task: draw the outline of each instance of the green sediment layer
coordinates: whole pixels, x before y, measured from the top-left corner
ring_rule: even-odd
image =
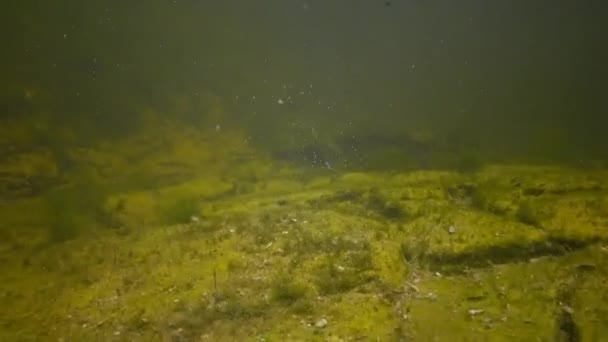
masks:
[[[238,133],[202,134],[193,129],[168,125],[151,132],[88,148],[73,148],[67,153],[71,167],[65,171],[49,149],[6,152],[0,172],[3,176],[0,302],[0,340],[107,340],[176,341],[207,340],[323,341],[360,340],[505,340],[599,340],[608,334],[606,282],[608,271],[608,173],[602,170],[586,171],[550,166],[490,165],[476,171],[344,172],[333,169],[300,170],[252,150]]]

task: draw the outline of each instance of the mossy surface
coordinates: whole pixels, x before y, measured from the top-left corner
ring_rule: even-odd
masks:
[[[606,283],[608,276],[608,173],[600,170],[586,172],[555,167],[500,165],[475,165],[459,171],[357,172],[318,170],[311,174],[272,160],[242,143],[242,136],[232,131],[220,136],[172,125],[113,143],[70,151],[78,170],[88,170],[87,182],[66,181],[49,189],[42,195],[33,192],[0,206],[3,226],[0,244],[0,340],[190,341],[195,340],[307,341],[376,340],[478,340],[501,341],[524,340],[600,340],[608,334]],[[56,169],[43,167],[40,172],[56,177]]]

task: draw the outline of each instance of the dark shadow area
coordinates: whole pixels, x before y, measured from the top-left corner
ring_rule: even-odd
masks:
[[[406,260],[412,260],[417,257],[422,263],[428,263],[431,269],[440,271],[446,273],[459,273],[469,268],[479,268],[486,267],[496,264],[500,264],[520,262],[527,262],[531,259],[548,256],[558,256],[566,254],[570,252],[582,249],[602,241],[600,238],[591,238],[583,240],[560,237],[550,237],[545,240],[531,243],[524,243],[514,242],[506,244],[476,249],[475,250],[462,253],[431,253],[420,256],[412,254],[412,250],[406,246],[402,246],[402,254]]]

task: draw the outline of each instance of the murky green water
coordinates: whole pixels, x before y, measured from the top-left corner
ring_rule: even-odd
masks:
[[[606,50],[600,9],[584,3],[525,3],[386,1],[252,1],[44,2],[31,0],[3,6],[0,103],[0,341],[350,341],[470,341],[602,341],[608,339],[605,286],[608,272],[608,172],[606,103],[602,97]]]

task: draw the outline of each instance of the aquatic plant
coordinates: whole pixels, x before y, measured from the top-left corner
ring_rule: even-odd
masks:
[[[536,210],[529,201],[522,201],[519,205],[515,214],[518,221],[525,224],[533,226],[538,226],[540,222],[540,219]]]
[[[406,262],[409,264],[422,264],[425,262],[425,258],[429,250],[430,243],[428,235],[421,235],[420,239],[413,241],[401,244],[401,254]]]
[[[248,319],[252,319],[258,317],[262,317],[268,313],[268,304],[259,300],[250,300],[240,297],[233,289],[223,292],[221,295],[217,294],[212,297],[208,303],[198,303],[193,306],[189,306],[182,302],[178,302],[173,309],[173,315],[175,318],[171,323],[172,328],[182,331],[184,340],[194,340],[213,323],[217,321],[227,320],[234,322],[243,321],[244,324]]]
[[[173,201],[162,211],[161,218],[162,222],[166,224],[184,224],[190,222],[192,216],[198,214],[199,210],[199,205],[197,200],[193,197],[187,197],[185,198],[180,198]]]
[[[348,291],[358,286],[366,283],[373,279],[374,275],[367,272],[373,269],[370,251],[364,250],[357,253],[355,252],[349,253],[340,258],[328,256],[324,263],[320,265],[317,273],[315,282],[320,293],[324,295],[328,295],[340,293]]]
[[[391,202],[386,200],[377,190],[374,189],[369,192],[367,204],[367,207],[377,213],[382,217],[388,220],[396,220],[404,218],[407,218],[407,213],[404,208],[403,208],[396,203]]]
[[[53,242],[61,242],[75,237],[86,230],[91,228],[97,225],[98,217],[102,207],[104,196],[100,188],[93,184],[81,184],[68,187],[55,189],[51,190],[44,196],[43,201],[47,210],[47,225],[49,232],[49,240]]]
[[[294,303],[299,300],[305,297],[307,290],[305,286],[294,281],[288,274],[282,274],[274,279],[272,286],[272,299],[278,302],[289,305]]]
[[[479,187],[475,187],[472,192],[470,196],[470,203],[471,207],[480,210],[488,210],[492,209],[492,204],[487,194],[483,189]]]

